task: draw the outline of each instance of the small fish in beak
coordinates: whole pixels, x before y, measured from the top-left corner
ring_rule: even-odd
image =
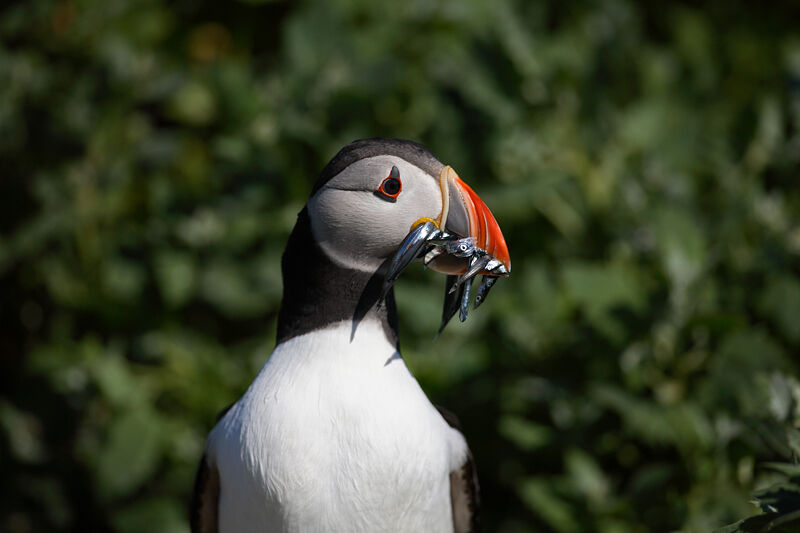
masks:
[[[442,211],[437,219],[424,218],[415,222],[392,260],[384,282],[379,305],[402,272],[415,260],[422,259],[425,266],[447,274],[442,320],[439,330],[440,333],[458,310],[461,322],[467,319],[472,282],[477,275],[484,274],[475,298],[474,309],[481,305],[498,277],[507,277],[510,273],[510,257],[500,228],[485,203],[462,181],[451,167],[445,165],[440,174],[440,187],[442,195]]]
[[[475,310],[484,302],[489,291],[497,280],[499,278],[488,276],[483,276],[481,283],[477,291],[474,306]]]

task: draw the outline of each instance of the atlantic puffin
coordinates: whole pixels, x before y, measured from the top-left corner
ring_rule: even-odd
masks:
[[[276,347],[244,395],[221,416],[208,438],[195,483],[190,512],[192,533],[305,532],[473,532],[478,528],[479,492],[475,464],[455,416],[431,403],[401,358],[398,341],[398,320],[392,286],[402,270],[415,261],[447,275],[442,326],[457,312],[465,320],[472,281],[479,274],[484,275],[473,304],[479,305],[496,279],[509,275],[511,266],[505,240],[491,211],[471,188],[421,144],[404,140],[375,138],[356,141],[343,148],[322,170],[290,236],[282,258],[283,298],[278,317]]]

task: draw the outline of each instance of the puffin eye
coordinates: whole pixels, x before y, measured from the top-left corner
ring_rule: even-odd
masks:
[[[402,189],[402,183],[399,176],[399,171],[396,166],[393,166],[388,177],[384,179],[375,194],[385,199],[394,202],[396,200]]]

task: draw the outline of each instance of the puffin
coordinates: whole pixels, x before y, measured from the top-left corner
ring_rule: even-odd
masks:
[[[473,458],[455,415],[431,403],[401,357],[398,339],[398,318],[392,286],[403,270],[415,262],[447,276],[441,330],[457,311],[462,322],[466,318],[473,281],[480,273],[483,281],[474,293],[474,308],[482,303],[495,280],[511,273],[507,246],[496,220],[484,202],[457,174],[422,145],[408,140],[375,138],[356,141],[342,148],[323,169],[299,215],[282,257],[283,297],[277,320],[276,347],[244,395],[221,415],[208,437],[196,478],[190,509],[192,533],[307,532],[402,532],[463,533],[476,531],[479,524],[479,487]]]

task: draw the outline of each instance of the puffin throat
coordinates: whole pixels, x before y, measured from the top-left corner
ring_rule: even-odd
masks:
[[[373,273],[347,268],[334,263],[324,252],[313,236],[310,219],[306,208],[304,207],[290,236],[282,258],[283,297],[277,323],[277,345],[294,337],[344,321],[350,321],[352,325],[351,341],[354,337],[357,327],[363,320],[378,320],[388,340],[399,349],[397,315],[393,292],[386,296],[385,303],[376,312],[374,308],[380,297],[382,286],[388,267],[388,260]]]

